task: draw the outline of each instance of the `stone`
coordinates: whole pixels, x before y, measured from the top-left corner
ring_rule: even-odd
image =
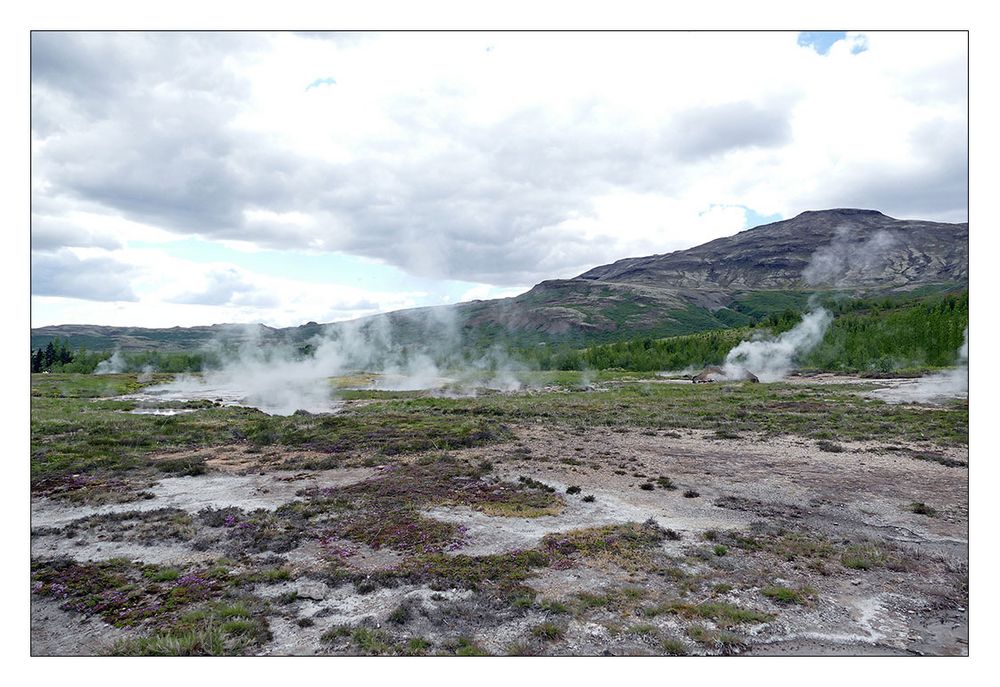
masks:
[[[327,585],[321,582],[316,582],[309,581],[300,584],[296,591],[299,597],[319,601],[325,599],[329,593],[329,589]]]

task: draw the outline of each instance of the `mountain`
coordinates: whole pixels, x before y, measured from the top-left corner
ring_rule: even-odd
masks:
[[[968,224],[894,219],[874,210],[835,209],[804,212],[791,219],[763,225],[683,251],[626,259],[592,269],[572,279],[544,281],[518,297],[402,311],[365,318],[360,325],[390,324],[397,342],[425,342],[443,317],[457,324],[467,345],[486,345],[500,341],[516,345],[556,342],[581,345],[641,336],[666,336],[746,324],[772,311],[804,308],[811,292],[836,290],[859,294],[885,291],[922,293],[968,287]],[[195,349],[217,339],[303,342],[323,330],[325,325],[313,324],[277,330],[262,326],[216,325],[209,327],[154,329],[67,325],[32,329],[32,347],[43,346],[55,336],[69,338],[71,347],[176,350]]]
[[[839,257],[860,261],[862,269],[852,270],[855,265],[843,264],[836,286],[846,287],[883,287],[903,289],[918,285],[968,281],[968,225],[894,219],[874,210],[838,209],[805,212],[792,219],[760,226],[686,250],[640,258],[626,259],[590,270],[576,279],[678,288],[707,289],[775,289],[833,285],[828,279],[809,285],[803,282],[803,274],[815,254],[832,245],[833,250],[819,254],[835,260]],[[874,248],[880,249],[876,261],[868,253]],[[885,240],[872,242],[881,233]]]

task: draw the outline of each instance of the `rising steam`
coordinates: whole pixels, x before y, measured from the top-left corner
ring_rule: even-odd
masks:
[[[799,355],[809,351],[821,342],[832,320],[832,316],[829,311],[820,308],[810,312],[792,329],[772,339],[744,341],[728,352],[723,368],[726,379],[737,380],[745,378],[748,371],[753,373],[763,382],[777,381],[786,376],[793,366],[794,359]]]
[[[121,373],[127,371],[127,364],[125,359],[121,352],[116,350],[111,357],[98,363],[93,373],[99,375],[106,374]]]
[[[963,337],[963,343],[957,352],[956,368],[924,377],[912,382],[905,382],[897,386],[873,391],[871,395],[888,403],[932,403],[952,398],[967,397],[969,386],[968,350],[968,328],[966,328]]]
[[[204,371],[200,376],[185,375],[166,385],[148,389],[149,394],[165,400],[204,398],[234,404],[254,406],[270,414],[289,415],[299,410],[315,413],[332,412],[339,406],[331,381],[332,377],[358,377],[357,385],[386,390],[442,389],[447,394],[473,394],[479,387],[513,392],[522,386],[515,373],[525,368],[495,347],[474,360],[466,356],[454,313],[449,308],[434,308],[390,317],[381,316],[362,321],[332,325],[304,344],[275,344],[262,342],[259,327],[247,327],[242,341],[237,347],[216,341],[212,351],[221,362],[219,368]],[[362,373],[379,374],[375,380]]]
[[[725,378],[732,380],[747,379],[750,372],[763,382],[777,381],[783,378],[792,370],[796,357],[809,352],[822,341],[833,318],[827,309],[813,307],[794,328],[775,338],[744,341],[728,352],[723,368]],[[879,231],[867,239],[859,238],[852,227],[838,227],[831,243],[816,250],[802,274],[803,281],[810,285],[825,285],[841,286],[877,276],[886,265],[890,249],[897,243],[896,237],[889,232]]]
[[[882,229],[867,239],[858,238],[852,227],[838,227],[831,243],[816,250],[812,255],[809,263],[803,271],[802,278],[809,285],[825,284],[835,286],[841,286],[878,276],[887,263],[890,249],[897,243],[896,236]]]

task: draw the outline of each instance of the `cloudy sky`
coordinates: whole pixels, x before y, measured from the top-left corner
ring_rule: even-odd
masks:
[[[261,322],[274,326],[342,320],[400,308],[513,295],[544,279],[569,277],[619,258],[677,250],[810,209],[865,206],[898,217],[958,221],[967,220],[967,50],[965,33],[400,33],[302,34],[280,33],[37,33],[32,34],[32,326],[75,323],[169,327],[230,322]]]

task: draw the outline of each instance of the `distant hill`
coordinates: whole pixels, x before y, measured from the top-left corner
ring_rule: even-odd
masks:
[[[482,345],[498,342],[527,346],[542,342],[578,345],[607,342],[645,335],[662,337],[748,324],[774,311],[803,308],[811,292],[839,290],[860,294],[885,291],[921,293],[968,288],[968,224],[894,219],[874,210],[836,209],[804,212],[794,218],[760,226],[686,250],[621,260],[594,268],[573,279],[544,281],[518,297],[402,311],[366,318],[360,325],[391,324],[397,342],[421,342],[433,337],[442,318],[452,320],[467,345]],[[217,325],[206,327],[155,329],[68,325],[32,329],[32,347],[43,346],[56,336],[70,339],[71,348],[139,350],[192,350],[217,340],[238,341],[257,338],[262,342],[304,342],[327,327],[338,329],[344,324],[310,324],[280,330],[259,326]]]
[[[282,339],[282,330],[261,325],[218,324],[209,326],[160,328],[118,327],[94,325],[62,325],[33,328],[31,332],[31,348],[44,347],[50,341],[57,338],[69,341],[69,346],[74,349],[81,346],[89,350],[112,350],[118,348],[125,350],[185,351],[199,349],[214,341],[226,341],[237,342],[257,339],[263,342],[274,342]]]

